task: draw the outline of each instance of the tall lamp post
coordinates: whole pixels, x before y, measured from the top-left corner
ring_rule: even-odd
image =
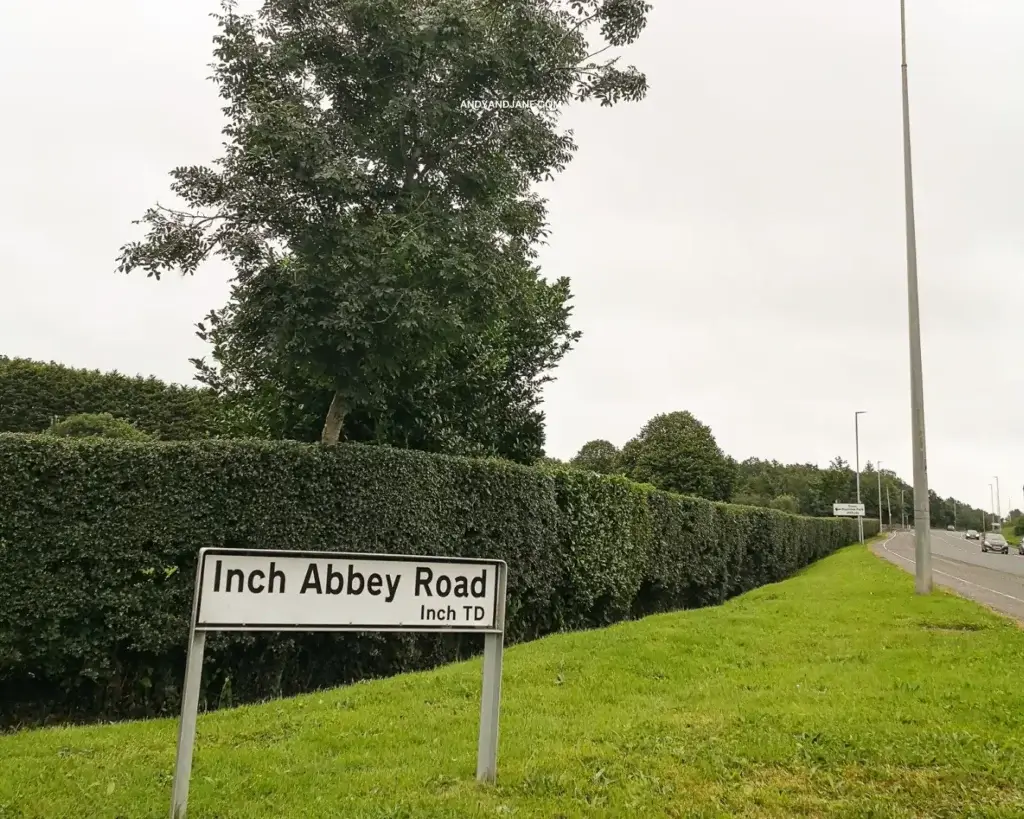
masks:
[[[859,454],[859,415],[866,414],[866,411],[855,411],[855,448],[856,470],[856,501],[859,506],[861,503],[860,473]],[[858,514],[858,533],[860,543],[864,544],[863,523],[863,517]]]
[[[928,487],[919,301],[911,152],[905,0],[900,1],[901,32],[904,171],[905,193],[908,300],[910,358],[915,521],[915,564],[916,574],[915,591],[919,594],[930,594],[932,587],[930,524],[930,501]]]
[[[995,488],[996,504],[995,511],[997,518],[1001,521],[1001,500],[1000,495],[999,480],[998,476],[993,476],[995,481]]]
[[[882,461],[878,461],[876,466],[878,477],[878,510],[879,532],[883,532],[882,497],[882,471],[881,469]]]

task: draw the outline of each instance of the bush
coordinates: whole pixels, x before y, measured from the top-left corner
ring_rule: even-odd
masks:
[[[54,419],[79,414],[108,413],[127,420],[141,430],[168,440],[184,440],[212,437],[220,432],[222,411],[220,400],[212,390],[167,384],[155,378],[128,377],[120,374],[70,368],[61,365],[0,356],[0,432],[42,432],[50,427]]]
[[[286,442],[143,442],[0,434],[0,717],[5,725],[136,717],[173,713],[178,707],[197,552],[204,546],[408,553],[502,558],[509,563],[508,639],[520,642],[558,629],[591,627],[671,608],[719,603],[734,594],[779,579],[856,539],[856,521],[802,518],[663,493],[625,480],[571,469],[534,469],[496,461],[478,461],[361,445],[326,447]],[[479,650],[479,635],[216,634],[208,640],[203,699],[205,707],[250,701],[435,665]]]
[[[70,416],[64,420],[53,423],[46,434],[62,437],[95,437],[142,441],[153,440],[156,436],[143,432],[124,419],[116,418],[109,413],[88,414],[84,413]]]

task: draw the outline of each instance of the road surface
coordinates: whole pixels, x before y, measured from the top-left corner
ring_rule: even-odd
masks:
[[[1024,622],[1024,557],[1018,553],[1017,547],[1012,546],[1009,555],[982,553],[979,541],[965,541],[962,531],[954,533],[943,530],[933,530],[931,539],[933,582]],[[914,557],[915,541],[913,532],[899,533],[885,544],[880,543],[873,547],[876,553],[911,572],[915,571]]]

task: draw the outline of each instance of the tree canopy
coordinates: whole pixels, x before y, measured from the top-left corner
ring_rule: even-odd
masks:
[[[796,499],[799,514],[827,517],[832,515],[832,503],[848,503],[856,501],[856,472],[844,458],[837,457],[824,469],[812,464],[788,464],[751,458],[738,464],[734,501],[742,504],[778,508],[777,500],[784,497]],[[905,518],[908,524],[913,524],[913,487],[891,470],[879,470],[869,461],[861,472],[861,500],[864,504],[866,517],[876,519],[879,515],[879,495],[883,522],[888,525],[891,517],[893,525],[899,526]],[[936,529],[954,525],[960,529],[984,527],[983,518],[985,512],[953,498],[940,498],[933,490],[930,494],[931,523]]]
[[[575,466],[602,474],[613,474],[619,471],[620,465],[619,461],[620,452],[611,442],[601,439],[595,439],[584,444],[570,463]]]
[[[750,458],[738,463],[719,449],[711,429],[688,412],[676,412],[654,416],[637,435],[620,450],[604,438],[587,442],[570,462],[571,466],[608,474],[615,473],[668,490],[746,505],[817,517],[832,517],[834,503],[850,503],[856,501],[856,472],[842,456],[837,456],[824,468],[814,464],[785,464],[778,461]],[[913,487],[891,470],[880,470],[869,460],[861,471],[861,496],[867,519],[881,519],[885,525],[914,524]],[[940,498],[933,490],[930,494],[931,524],[934,528],[984,529],[993,516],[954,498]]]
[[[649,5],[639,0],[484,0],[265,0],[257,14],[240,14],[230,1],[218,16],[214,76],[226,105],[225,152],[213,165],[175,168],[172,189],[187,205],[181,210],[156,205],[142,216],[148,235],[121,248],[119,270],[194,273],[211,254],[228,260],[236,272],[229,304],[211,312],[198,333],[213,345],[213,363],[197,361],[202,380],[237,400],[240,420],[271,435],[317,420],[324,443],[349,437],[536,457],[544,440],[538,390],[578,337],[569,326],[569,280],[546,281],[535,263],[537,245],[546,237],[546,205],[532,187],[566,167],[576,146],[557,126],[558,109],[573,100],[597,99],[604,106],[645,96],[644,74],[601,53],[633,43],[645,26]],[[531,104],[501,107],[502,100]]]
[[[729,500],[732,494],[735,469],[735,463],[722,452],[708,426],[702,423],[686,410],[656,416],[646,423],[638,435],[624,445],[620,461],[624,474],[636,481],[650,484],[665,490],[717,500]]]

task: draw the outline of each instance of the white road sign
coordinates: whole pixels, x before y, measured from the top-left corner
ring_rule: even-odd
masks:
[[[495,628],[500,561],[279,551],[204,549],[201,554],[200,582],[195,627],[200,630],[330,630],[475,631]]]
[[[501,560],[294,551],[203,548],[199,556],[187,655],[171,805],[170,819],[186,819],[206,634],[215,631],[385,631],[484,632],[483,679],[477,762],[477,780],[493,783],[497,770],[498,730],[503,658],[507,565]]]
[[[865,517],[865,507],[863,503],[859,504],[855,503],[835,503],[833,506],[833,512],[834,516],[840,516]]]

